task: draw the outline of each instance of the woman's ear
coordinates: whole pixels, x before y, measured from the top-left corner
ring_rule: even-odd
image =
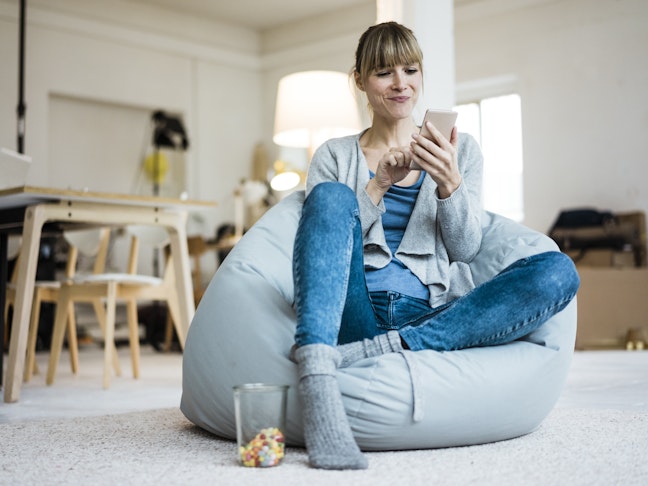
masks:
[[[356,71],[354,71],[354,79],[356,86],[360,91],[364,91],[364,89],[362,81],[360,77],[360,74]]]

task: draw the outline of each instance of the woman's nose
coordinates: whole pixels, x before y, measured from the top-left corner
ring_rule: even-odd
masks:
[[[393,82],[393,89],[397,90],[401,90],[405,88],[405,81],[404,77],[402,73],[397,73],[394,75]]]

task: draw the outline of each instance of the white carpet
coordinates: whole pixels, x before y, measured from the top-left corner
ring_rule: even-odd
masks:
[[[322,471],[309,468],[304,449],[289,448],[283,464],[278,467],[265,469],[243,468],[236,463],[236,442],[220,439],[202,431],[187,421],[176,408],[109,416],[0,424],[0,485],[60,484],[127,485],[203,484],[324,485],[408,485],[412,484],[461,485],[648,485],[648,413],[644,411],[627,411],[580,409],[556,409],[536,432],[517,439],[486,445],[436,450],[372,453],[367,454],[370,466],[367,471]]]

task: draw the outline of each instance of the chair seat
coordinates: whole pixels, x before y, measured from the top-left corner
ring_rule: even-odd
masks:
[[[61,282],[55,281],[36,281],[35,283],[35,287],[43,289],[60,289],[61,285]]]
[[[98,284],[110,282],[115,282],[126,285],[161,285],[164,281],[160,278],[151,276],[134,274],[120,273],[106,273],[104,274],[90,275],[80,276],[73,279],[74,283]]]

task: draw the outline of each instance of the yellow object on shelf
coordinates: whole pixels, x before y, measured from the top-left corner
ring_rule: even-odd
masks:
[[[168,172],[169,166],[168,160],[165,154],[161,152],[155,152],[146,157],[144,164],[144,169],[147,176],[152,182],[159,184],[163,182]]]

